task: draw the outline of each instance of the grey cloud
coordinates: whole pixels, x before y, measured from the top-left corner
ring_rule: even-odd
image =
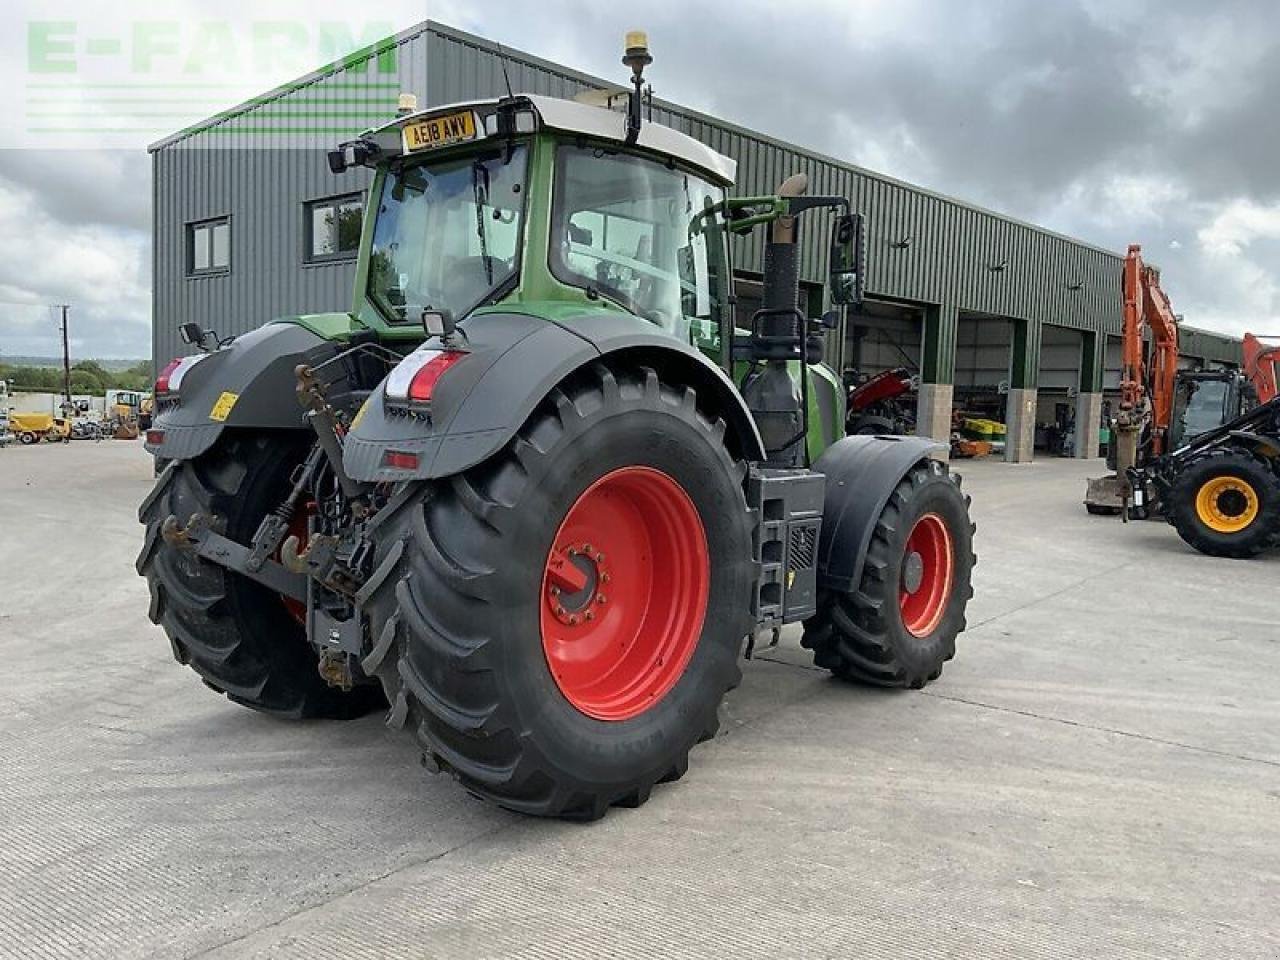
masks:
[[[38,197],[43,210],[59,222],[74,226],[100,224],[115,228],[148,232],[150,227],[151,183],[151,161],[145,151],[103,150],[66,150],[0,149],[0,178]]]

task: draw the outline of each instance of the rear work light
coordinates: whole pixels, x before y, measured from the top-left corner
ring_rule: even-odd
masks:
[[[401,361],[388,377],[385,390],[388,401],[426,404],[431,402],[436,385],[447,370],[468,355],[466,352],[419,348]]]
[[[176,392],[180,389],[181,383],[188,371],[207,356],[207,354],[197,354],[192,356],[177,358],[171,361],[160,371],[155,383],[154,393],[157,394]]]

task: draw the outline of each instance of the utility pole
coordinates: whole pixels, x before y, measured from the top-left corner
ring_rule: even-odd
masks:
[[[61,312],[61,330],[63,353],[64,383],[64,401],[69,406],[71,402],[71,383],[68,330],[68,304],[59,305]]]

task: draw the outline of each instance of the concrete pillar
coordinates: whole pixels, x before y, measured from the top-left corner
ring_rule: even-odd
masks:
[[[1041,338],[1041,325],[1037,321],[1022,319],[1013,321],[1013,338],[1010,361],[1011,386],[1007,397],[1005,461],[1013,463],[1033,460],[1036,421]]]
[[[1077,458],[1097,458],[1099,450],[1102,402],[1103,396],[1101,392],[1077,393],[1075,416],[1075,440],[1073,456]]]
[[[1106,340],[1105,335],[1094,331],[1083,331],[1080,370],[1076,408],[1076,423],[1074,456],[1078,458],[1094,458],[1098,456],[1101,412],[1103,397],[1102,393]]]
[[[953,400],[953,388],[952,384],[928,383],[921,382],[918,393],[916,432],[918,436],[931,437],[943,442],[949,442],[951,434],[951,420]]]
[[[1023,388],[1010,388],[1007,399],[1005,461],[1013,463],[1028,462],[1033,460],[1038,391],[1035,387]]]

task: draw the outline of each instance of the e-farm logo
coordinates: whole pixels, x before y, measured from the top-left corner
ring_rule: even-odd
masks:
[[[24,140],[52,146],[135,146],[212,118],[211,133],[247,135],[254,143],[290,134],[352,135],[396,111],[398,50],[389,22],[292,21],[144,20],[115,23],[31,19],[26,25],[27,96]],[[287,94],[255,95],[331,62],[341,69],[318,83],[300,82],[286,86]]]

